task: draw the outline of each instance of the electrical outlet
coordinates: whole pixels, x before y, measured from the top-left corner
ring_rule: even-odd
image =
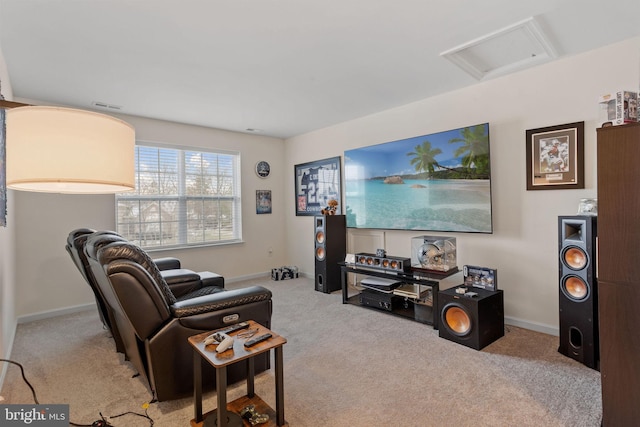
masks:
[[[274,248],[270,247],[268,249],[268,256],[271,257],[272,257],[273,253],[273,249]]]

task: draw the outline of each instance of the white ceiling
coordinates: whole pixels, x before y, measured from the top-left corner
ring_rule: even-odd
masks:
[[[0,40],[15,97],[90,109],[95,101],[120,107],[122,113],[243,132],[256,128],[255,133],[286,138],[478,83],[479,82],[439,54],[533,16],[555,46],[559,59],[640,35],[640,0],[541,0],[524,2],[516,0],[320,0],[0,0]],[[628,53],[640,57],[640,50]]]

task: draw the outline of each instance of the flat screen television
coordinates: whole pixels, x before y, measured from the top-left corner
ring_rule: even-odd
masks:
[[[348,228],[415,230],[477,233],[492,233],[491,183],[489,137],[489,124],[486,123],[344,151],[345,189],[345,212]]]

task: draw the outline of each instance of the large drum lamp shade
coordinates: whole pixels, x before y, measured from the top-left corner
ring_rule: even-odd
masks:
[[[44,192],[93,194],[125,192],[134,189],[134,158],[135,132],[132,126],[121,120],[110,116],[89,111],[45,106],[26,106],[6,110],[6,187],[17,190]]]

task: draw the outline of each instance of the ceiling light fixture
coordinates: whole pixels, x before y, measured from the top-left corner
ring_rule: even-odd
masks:
[[[0,100],[0,108],[6,108],[6,180],[7,188],[24,191],[83,194],[105,194],[129,191],[135,188],[134,152],[135,142],[135,129],[122,120],[106,115],[89,111],[58,107],[36,106]]]
[[[535,19],[531,17],[515,24],[442,53],[440,55],[451,61],[478,80],[484,80],[503,75],[546,62],[558,56],[557,51]]]

